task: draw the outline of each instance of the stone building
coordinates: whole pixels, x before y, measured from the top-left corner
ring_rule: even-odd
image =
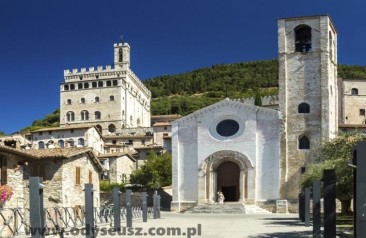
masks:
[[[113,153],[109,153],[103,154],[98,157],[102,164],[105,170],[103,173],[102,179],[108,180],[113,183],[127,183],[129,180],[132,173],[137,167],[136,159],[129,154],[130,153],[119,152],[115,152]]]
[[[6,146],[0,146],[1,174],[1,184],[7,184],[13,189],[14,193],[11,199],[5,203],[5,207],[29,207],[29,194],[28,183],[29,177],[33,176],[42,177],[45,187],[43,191],[44,195],[44,207],[72,207],[84,205],[84,198],[82,190],[85,183],[92,183],[96,192],[94,196],[94,204],[99,207],[99,174],[103,172],[103,168],[96,156],[90,148],[58,148],[38,150],[34,149],[16,149]]]
[[[296,200],[300,189],[301,175],[307,164],[312,162],[309,153],[315,141],[328,140],[336,136],[338,128],[338,104],[337,59],[337,33],[329,16],[315,16],[278,19],[279,86],[279,98],[270,98],[266,103],[270,109],[260,108],[244,103],[252,103],[247,100],[223,101],[193,113],[174,122],[172,132],[173,170],[173,196],[172,209],[179,211],[198,204],[216,202],[216,191],[220,189],[229,197],[229,201],[239,201],[259,204],[265,202],[275,203],[277,199]],[[276,111],[277,103],[280,112]]]
[[[217,201],[216,190],[222,190],[225,195],[226,201],[254,202],[258,200],[271,200],[279,198],[280,180],[280,137],[281,115],[278,111],[245,104],[226,99],[173,122],[172,134],[173,154],[173,193],[172,210],[180,211],[198,204],[211,203]]]
[[[31,132],[27,135],[27,139],[30,141],[29,148],[37,149],[52,148],[84,147],[89,147],[94,149],[98,153],[104,153],[104,139],[97,127],[90,125],[68,125],[63,127],[50,128],[46,128],[35,130]]]
[[[342,94],[341,93],[342,98],[341,105],[342,105],[340,115],[340,124],[348,124],[357,125],[366,124],[366,112],[365,114],[366,106],[366,80],[362,79],[342,79],[341,84],[342,90],[340,90]]]
[[[279,108],[283,116],[284,129],[281,134],[281,198],[292,199],[297,199],[301,180],[301,171],[311,160],[309,153],[314,142],[321,140],[328,140],[336,136],[338,128],[338,99],[337,76],[337,33],[329,16],[312,16],[308,17],[278,19],[279,79]]]
[[[60,90],[60,121],[61,127],[71,124],[88,124],[97,125],[103,135],[105,134],[119,132],[125,128],[150,127],[150,107],[151,93],[133,72],[130,67],[130,46],[126,43],[114,44],[114,65],[103,67],[102,66],[86,68],[69,70],[64,71],[64,81],[61,85]]]

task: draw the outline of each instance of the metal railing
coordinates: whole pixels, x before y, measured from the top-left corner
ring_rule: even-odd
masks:
[[[44,222],[46,234],[54,234],[73,229],[83,229],[85,226],[85,208],[81,206],[75,207],[53,207],[44,209]],[[0,210],[0,237],[10,237],[23,234],[28,234],[30,231],[30,213],[29,209],[17,208],[5,208]],[[113,226],[114,218],[113,204],[104,206],[94,208],[94,225],[106,225]],[[142,207],[132,207],[132,219],[142,219]],[[126,221],[126,207],[122,206],[121,209],[121,221]],[[153,215],[153,207],[148,207],[148,216],[150,219]]]

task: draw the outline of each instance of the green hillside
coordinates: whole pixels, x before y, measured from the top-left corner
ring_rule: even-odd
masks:
[[[232,99],[273,95],[278,94],[278,60],[264,60],[252,62],[213,65],[212,67],[198,69],[193,71],[175,75],[166,75],[145,80],[144,83],[152,93],[151,111],[153,115],[166,114],[175,114],[186,115],[204,107],[210,105],[227,97]],[[338,65],[338,76],[341,78],[356,79],[366,79],[366,66],[360,66]],[[57,109],[53,113],[46,115],[44,119],[34,121],[32,125],[21,130],[21,132],[38,129],[44,127],[53,127],[59,125],[59,110]]]

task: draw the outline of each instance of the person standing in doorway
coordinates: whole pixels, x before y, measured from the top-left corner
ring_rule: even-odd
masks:
[[[218,194],[218,200],[219,204],[223,204],[225,198],[223,193],[222,193],[220,189],[217,194]]]

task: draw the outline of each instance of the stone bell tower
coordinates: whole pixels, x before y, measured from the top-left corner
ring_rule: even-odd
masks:
[[[281,197],[285,199],[296,199],[300,190],[301,175],[305,170],[306,165],[311,162],[311,150],[320,140],[328,140],[336,135],[338,126],[337,63],[337,31],[328,15],[301,17],[278,19],[278,28],[279,68],[279,100],[280,110],[283,116],[283,129],[281,133]]]
[[[121,42],[121,43],[114,44],[114,64],[116,68],[129,68],[130,66],[130,47],[128,43]]]

